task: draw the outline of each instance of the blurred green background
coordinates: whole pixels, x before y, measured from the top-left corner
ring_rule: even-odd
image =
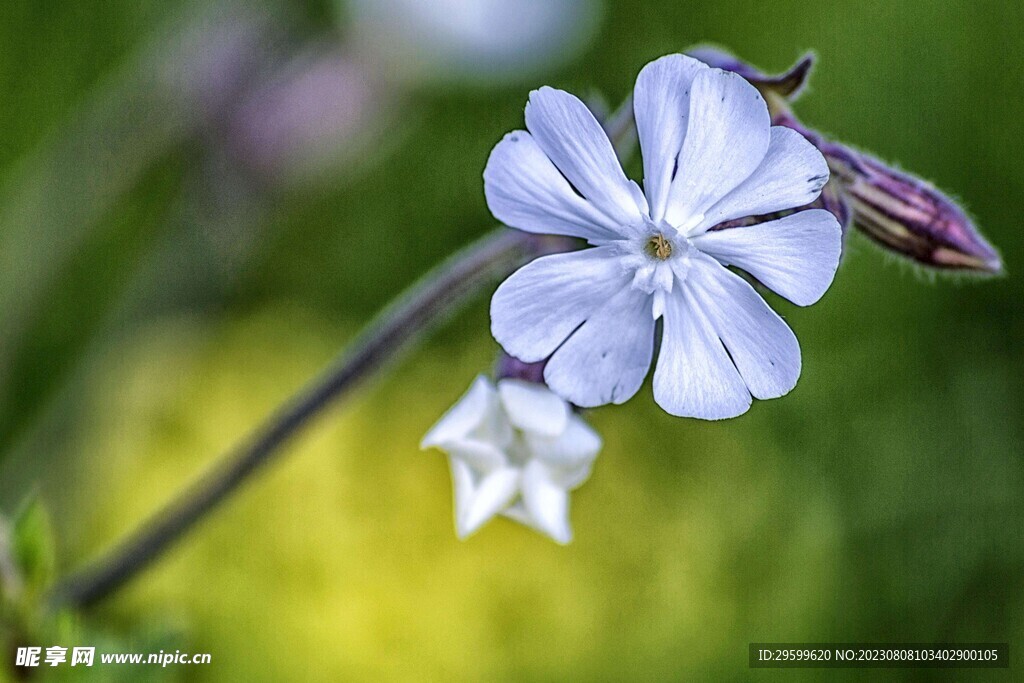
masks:
[[[518,126],[529,89],[545,83],[618,102],[646,61],[700,42],[716,42],[769,71],[782,70],[808,48],[820,56],[809,90],[795,109],[805,123],[921,175],[959,197],[1004,257],[1008,278],[933,278],[852,235],[836,283],[820,303],[805,310],[773,299],[801,340],[805,370],[796,391],[724,424],[675,419],[658,410],[647,388],[626,405],[589,413],[606,443],[591,480],[572,499],[576,540],[564,549],[509,521],[495,521],[466,543],[454,538],[447,461],[437,452],[419,453],[418,439],[494,359],[485,295],[391,372],[319,422],[288,453],[139,580],[79,618],[75,629],[133,652],[160,631],[160,648],[212,653],[213,665],[169,668],[160,680],[745,680],[749,641],[1010,642],[1015,669],[1024,668],[1024,332],[1020,204],[1024,193],[1024,8],[1008,2],[606,2],[578,55],[500,78],[409,75],[389,57],[411,60],[403,45],[362,38],[344,5],[319,2],[225,10],[176,2],[112,0],[64,4],[6,0],[0,24],[0,510],[9,515],[34,490],[53,514],[60,572],[83,565],[155,511],[325,364],[381,306],[449,253],[490,228],[480,175],[491,146]],[[360,106],[334,122],[335,138],[295,123],[294,98],[328,96],[336,83],[357,88]],[[352,61],[364,75],[286,87],[296,70],[326,54]],[[886,678],[885,671],[756,671],[771,680]],[[954,671],[956,680],[1012,679],[1011,672]],[[926,670],[887,672],[894,679],[948,679]],[[141,670],[105,668],[90,673],[139,681]]]

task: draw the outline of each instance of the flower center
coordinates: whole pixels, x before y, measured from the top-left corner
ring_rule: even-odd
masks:
[[[647,254],[656,259],[663,261],[667,260],[672,254],[673,248],[669,240],[665,238],[663,234],[659,233],[650,237],[644,247]]]

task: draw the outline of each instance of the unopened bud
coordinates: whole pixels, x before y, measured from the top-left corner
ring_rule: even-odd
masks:
[[[832,154],[825,154],[832,172],[840,177],[846,195],[853,209],[856,227],[882,245],[921,264],[939,269],[978,271],[996,274],[1002,270],[1002,263],[998,254],[979,233],[972,222],[955,202],[927,182],[896,170],[869,156],[857,153],[840,145],[832,145]]]

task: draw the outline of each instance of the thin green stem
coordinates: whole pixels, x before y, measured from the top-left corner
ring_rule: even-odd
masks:
[[[85,607],[101,600],[147,568],[261,468],[283,453],[282,449],[332,403],[352,390],[358,383],[396,359],[412,342],[460,307],[483,286],[508,275],[525,260],[542,249],[542,243],[531,235],[501,228],[462,251],[438,267],[382,312],[329,368],[271,416],[238,447],[227,454],[213,468],[113,550],[84,569],[59,582],[50,595],[49,604],[53,609]]]

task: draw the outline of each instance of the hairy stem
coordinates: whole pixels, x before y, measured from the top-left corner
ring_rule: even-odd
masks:
[[[412,341],[464,304],[482,286],[508,275],[515,267],[544,248],[540,240],[523,232],[500,229],[460,252],[433,271],[380,314],[334,364],[267,419],[241,445],[227,454],[218,464],[108,554],[57,584],[50,595],[49,606],[54,609],[86,607],[104,598],[151,565],[209,513],[233,493],[256,472],[283,452],[282,448],[336,400],[410,347]]]

